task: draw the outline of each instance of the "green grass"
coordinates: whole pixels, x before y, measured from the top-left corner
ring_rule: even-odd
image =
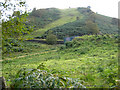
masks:
[[[117,73],[118,69],[117,64],[117,58],[118,52],[117,43],[115,43],[115,39],[111,37],[97,36],[99,37],[92,35],[94,36],[90,36],[84,35],[86,36],[76,38],[75,43],[74,41],[71,43],[74,43],[72,47],[67,47],[64,49],[55,48],[47,47],[49,48],[44,48],[42,53],[37,54],[33,55],[28,54],[27,56],[19,58],[15,58],[11,60],[7,60],[3,61],[3,75],[6,79],[7,81],[7,85],[9,86],[11,82],[15,77],[15,75],[20,69],[25,68],[36,68],[42,63],[46,66],[46,70],[50,72],[51,73],[57,74],[61,76],[64,76],[74,78],[78,78],[84,81],[85,81],[84,85],[98,85],[97,87],[107,87],[116,85],[115,80],[117,80]],[[31,44],[31,49],[34,45],[35,47],[35,44],[29,43],[30,46]],[[45,49],[49,49],[49,51],[44,51]],[[61,47],[65,47],[64,45],[62,46],[58,46]],[[89,87],[93,87],[95,86],[91,86]],[[100,86],[100,85],[102,85],[104,86]],[[100,41],[99,39],[100,37]]]

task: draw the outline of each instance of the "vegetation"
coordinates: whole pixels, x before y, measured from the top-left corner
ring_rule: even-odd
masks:
[[[27,27],[25,24],[27,21],[26,16],[27,18],[27,14],[25,11],[24,14],[20,14],[20,11],[16,11],[12,14],[14,15],[10,15],[6,16],[8,20],[2,20],[2,51],[3,55],[5,53],[9,53],[14,50],[14,46],[20,47],[20,44],[17,43],[18,41],[23,39],[22,35],[25,33],[29,33],[33,30],[32,29],[31,27]],[[18,7],[25,6],[25,2],[20,1],[18,0],[18,5],[16,1],[15,5],[11,3],[13,2],[9,1],[11,2],[7,1],[6,1],[2,3],[2,2],[0,3],[3,9],[2,10],[2,15],[4,15],[5,13],[5,16],[7,11],[9,11],[9,8],[11,10],[13,6],[11,5],[13,5]],[[15,6],[14,9],[16,9]]]
[[[79,20],[74,22],[73,22],[66,24],[65,24],[62,26],[53,28],[53,29],[48,30],[45,34],[44,36],[43,34],[43,38],[45,38],[47,35],[49,31],[53,31],[53,34],[58,36],[57,37],[57,38],[62,39],[65,37],[72,36],[81,36],[87,34],[99,34],[100,33],[99,29],[97,25],[91,21],[88,21],[84,22]]]
[[[70,34],[76,33],[73,35],[81,35],[88,34],[89,30],[86,29],[86,25],[85,27],[87,21],[89,20],[96,24],[98,28],[100,33],[107,34],[117,34],[118,30],[117,26],[118,26],[116,22],[117,19],[114,19],[110,17],[105,16],[95,13],[94,12],[89,9],[91,8],[84,8],[78,7],[80,8],[75,9],[77,8],[71,8],[63,10],[57,9],[59,13],[59,14],[56,15],[60,18],[55,19],[48,24],[47,21],[41,20],[39,20],[41,18],[39,17],[31,16],[31,13],[29,16],[31,21],[30,22],[32,22],[32,19],[33,21],[34,22],[30,24],[32,25],[36,25],[36,27],[42,26],[40,25],[38,25],[41,21],[47,24],[41,25],[43,26],[41,29],[41,27],[38,29],[34,29],[34,31],[29,35],[25,35],[24,38],[29,38],[42,37],[46,38],[46,34],[47,35],[49,30],[52,30],[54,35],[55,33],[55,36],[57,32],[58,33],[57,38],[63,38],[60,36],[66,37],[63,35],[73,36]],[[54,8],[50,8],[49,10],[51,10],[53,9],[54,12]],[[35,10],[38,12],[40,12],[41,8],[40,10]],[[33,20],[34,19],[34,18],[38,18],[35,20],[38,20],[38,21]],[[48,12],[48,9],[45,9],[46,12]],[[64,30],[66,31],[67,29],[67,33],[64,32]],[[61,29],[59,30],[56,29]],[[51,17],[50,15],[49,17]],[[34,24],[35,23],[37,24]]]
[[[56,36],[51,33],[53,32],[49,32],[46,38],[46,42],[49,44],[56,44],[57,41],[57,37]]]
[[[78,82],[80,80],[74,80],[70,78],[62,77],[60,77],[56,75],[51,74],[44,70],[39,70],[43,67],[42,63],[41,65],[39,65],[37,69],[30,69],[26,70],[28,69],[23,69],[18,72],[16,76],[16,78],[11,85],[11,88],[86,88],[86,87],[82,85],[82,84]]]
[[[117,36],[109,35],[87,35],[80,37],[76,37],[73,41],[69,42],[66,43],[66,44],[59,47],[53,48],[50,47],[48,53],[47,51],[43,49],[43,51],[41,54],[39,50],[38,52],[40,53],[31,55],[29,54],[20,58],[9,58],[13,60],[7,60],[3,61],[3,76],[5,76],[8,85],[10,85],[12,81],[20,77],[15,78],[18,71],[24,68],[29,69],[34,68],[32,69],[37,69],[38,66],[41,66],[40,62],[41,63],[43,63],[44,68],[43,68],[39,70],[44,70],[48,72],[49,73],[57,75],[61,77],[66,77],[73,78],[73,79],[77,78],[80,80],[82,80],[81,84],[88,88],[89,87],[104,87],[104,88],[116,86],[117,74],[118,69],[117,65],[117,57],[118,53],[117,44]],[[21,85],[23,80],[21,76]],[[30,43],[26,45],[33,45],[32,44],[33,43],[30,44]],[[36,48],[36,52],[38,49],[39,48]],[[35,47],[37,45],[33,44]],[[36,82],[37,84],[37,81],[33,81]],[[34,79],[35,78],[31,79],[34,80]],[[91,74],[92,72],[92,76]]]
[[[36,9],[35,7],[31,13],[30,13],[28,18],[29,22],[28,21],[27,26],[34,26],[35,31],[37,29],[38,29],[42,28],[46,25],[60,18],[60,13],[59,9],[54,8],[40,9],[36,10]]]
[[[104,16],[98,14],[91,11],[89,6],[86,8],[76,8],[78,9],[70,8],[65,10],[55,9],[57,8],[38,9],[34,8],[32,12],[27,15],[27,12],[23,13],[19,11],[14,11],[13,14],[12,16],[8,16],[8,20],[3,20],[2,27],[2,46],[3,52],[2,60],[0,60],[0,65],[2,61],[3,70],[2,68],[3,75],[6,79],[7,85],[10,88],[68,88],[117,88],[117,84],[118,76],[117,78],[118,70],[118,64],[117,60],[118,54],[118,44],[119,44],[117,32],[118,31],[117,26],[118,23],[116,21],[117,19]],[[10,9],[9,6],[14,6],[14,10],[17,5],[21,7],[25,6],[25,2],[18,0],[18,4],[14,5],[9,2],[6,0],[5,3],[0,3],[3,9],[2,14],[6,11]],[[63,44],[56,44],[58,38],[59,40],[70,36],[79,36],[70,41],[66,42]],[[41,40],[48,42],[44,44],[38,43],[31,41],[32,42],[26,41],[30,38],[41,38],[36,40]],[[29,34],[32,30],[33,25],[34,26],[32,34]]]
[[[63,25],[70,22],[76,21],[76,16],[79,16],[79,19],[83,18],[83,17],[76,9],[72,8],[70,9],[60,10],[61,14],[60,13],[60,18],[44,26],[44,28],[41,28],[32,32],[32,33],[28,35],[24,35],[25,40],[26,39],[28,39],[32,38],[32,39],[36,37],[41,37],[44,33],[46,31],[52,28]]]
[[[86,29],[88,29],[88,33],[91,34],[99,34],[100,32],[98,27],[97,24],[92,22],[93,21],[87,21],[86,24]]]
[[[115,20],[109,17],[106,17],[95,13],[90,10],[91,9],[85,8],[77,8],[78,12],[82,14],[83,16],[83,18],[81,19],[76,19],[76,21],[65,24],[61,26],[59,26],[52,28],[45,32],[45,34],[41,37],[45,38],[50,30],[51,31],[52,31],[54,35],[57,35],[57,38],[62,39],[65,37],[72,36],[77,36],[92,34],[117,34],[118,32],[117,23],[115,24],[112,24],[112,22],[114,23],[115,21]],[[77,16],[76,18],[78,18]]]

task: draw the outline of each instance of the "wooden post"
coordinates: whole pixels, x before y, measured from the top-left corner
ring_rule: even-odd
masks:
[[[6,82],[4,77],[0,77],[0,90],[7,88]]]

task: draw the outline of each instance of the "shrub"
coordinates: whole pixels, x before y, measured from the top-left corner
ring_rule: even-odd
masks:
[[[72,41],[67,42],[65,44],[67,49],[68,48],[73,47],[73,45],[74,45]]]
[[[9,53],[14,51],[17,52],[24,50],[21,48],[22,45],[19,40],[17,40],[13,38],[9,38],[4,41],[1,42],[3,43],[2,46],[3,47],[2,49],[3,53],[2,51],[3,55],[5,53]]]
[[[19,47],[13,47],[13,51],[15,52],[19,52],[23,51],[23,48]]]
[[[57,38],[54,34],[50,33],[49,32],[46,38],[46,40],[47,44],[51,44],[52,45],[57,43]]]
[[[67,48],[65,46],[61,46],[60,49],[61,50],[63,50]]]

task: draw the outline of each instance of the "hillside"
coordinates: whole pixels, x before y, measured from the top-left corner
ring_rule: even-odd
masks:
[[[23,85],[26,85],[26,87],[29,87],[29,84],[27,84],[27,80],[32,80],[35,78],[25,79],[26,81],[20,77],[18,77],[19,72],[18,71],[22,69],[22,70],[26,69],[31,70],[31,68],[36,69],[39,65],[43,71],[44,70],[45,70],[49,72],[55,76],[57,75],[61,77],[77,78],[80,79],[82,85],[83,85],[89,88],[97,88],[106,88],[111,87],[116,85],[117,76],[118,70],[118,58],[117,60],[118,54],[118,43],[116,42],[117,38],[116,36],[110,35],[83,35],[85,36],[78,37],[73,40],[74,41],[68,42],[64,45],[58,47],[49,45],[45,45],[38,43],[24,42],[23,46],[24,44],[23,53],[17,52],[16,52],[11,55],[16,57],[10,58],[4,57],[3,66],[3,75],[6,79],[7,83],[8,86],[13,83],[17,86],[19,87]],[[36,81],[40,79],[35,80],[36,83],[40,83]],[[16,80],[21,80],[17,83]],[[35,84],[36,88],[37,86],[36,87],[37,84]]]
[[[35,7],[31,13],[29,13],[28,20],[29,20],[28,25],[33,25],[35,30],[36,29],[42,28],[46,25],[60,18],[60,13],[59,9],[54,8],[40,9],[36,10],[36,9]]]
[[[60,18],[56,20],[51,22],[43,27],[44,28],[40,28],[36,30],[35,30],[29,35],[25,35],[25,38],[29,38],[40,37],[44,34],[44,32],[52,28],[63,25],[67,23],[72,22],[76,20],[76,16],[80,16],[80,18],[84,17],[75,9],[74,8],[70,9],[62,9],[60,10],[59,8],[60,13],[59,17],[60,15]]]
[[[64,37],[71,36],[79,36],[87,34],[95,34],[95,30],[92,29],[96,28],[96,31],[98,27],[99,32],[97,33],[104,34],[117,34],[118,32],[118,28],[117,24],[118,23],[114,24],[113,25],[114,21],[112,18],[105,16],[97,14],[88,9],[83,8],[79,8],[77,9],[82,15],[83,13],[83,18],[81,19],[76,20],[76,21],[65,24],[61,26],[56,27],[49,30],[50,31],[54,32],[52,33],[58,36],[57,37],[60,39],[63,39]],[[87,27],[88,25],[87,25],[89,21],[93,21],[90,23],[89,23],[89,27]],[[43,37],[45,37],[47,35],[48,31],[47,31]]]
[[[61,9],[50,8],[50,9],[45,9],[46,12],[43,12],[41,10],[36,10],[37,13],[40,13],[42,12],[43,14],[44,17],[43,18],[41,14],[41,18],[38,14],[36,17],[33,13],[32,15],[33,12],[31,12],[29,16],[32,20],[34,18],[36,21],[34,21],[30,24],[34,23],[33,26],[35,24],[36,26],[37,27],[36,30],[33,31],[30,35],[26,35],[25,38],[32,38],[39,37],[44,36],[42,37],[46,36],[45,32],[48,33],[45,31],[52,30],[54,34],[58,36],[58,39],[60,35],[63,35],[64,37],[68,36],[72,36],[74,32],[75,37],[77,35],[89,34],[88,30],[86,29],[86,25],[85,27],[87,21],[90,20],[94,22],[97,26],[99,29],[100,33],[105,34],[116,34],[118,32],[117,23],[117,19],[105,16],[95,13],[88,8],[80,8],[80,7],[78,8]],[[52,14],[49,14],[50,10],[54,11],[52,12],[50,13]],[[44,25],[42,24],[40,24],[40,22],[44,23]],[[54,13],[57,12],[57,14]],[[49,16],[47,15],[48,13],[49,15]],[[43,19],[47,18],[46,19],[46,20]],[[38,22],[37,23],[36,25],[35,23]],[[53,9],[55,10],[51,10]],[[41,20],[42,18],[42,22]]]

